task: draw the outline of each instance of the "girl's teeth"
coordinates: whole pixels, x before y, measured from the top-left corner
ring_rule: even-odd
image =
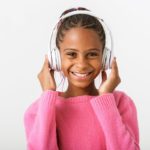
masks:
[[[88,75],[90,73],[84,74],[82,74],[73,72],[73,74],[79,77],[84,77]]]

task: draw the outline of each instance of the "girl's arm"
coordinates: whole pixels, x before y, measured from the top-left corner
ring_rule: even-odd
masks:
[[[97,97],[91,100],[91,104],[93,109],[104,132],[107,150],[138,150],[140,149],[139,144],[139,132],[138,125],[136,108],[133,102],[130,98],[130,97],[125,94],[122,92],[116,92],[112,93],[107,93],[103,95]]]
[[[55,110],[55,103],[56,97],[58,94],[57,92],[49,90],[47,90],[42,93],[40,98],[35,101],[26,111],[24,117],[24,122],[27,140],[27,146],[28,150],[58,150],[57,140],[56,133],[56,129]]]

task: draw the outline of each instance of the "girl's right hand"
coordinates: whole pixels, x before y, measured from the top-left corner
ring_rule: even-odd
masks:
[[[37,76],[39,80],[43,91],[50,90],[56,91],[56,83],[54,77],[54,70],[51,70],[47,54],[45,56],[45,60],[41,71],[39,72]]]

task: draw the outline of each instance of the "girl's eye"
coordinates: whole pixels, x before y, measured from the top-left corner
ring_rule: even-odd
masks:
[[[99,56],[97,55],[99,54],[92,52],[88,54],[88,56],[93,57]]]
[[[72,52],[66,54],[71,57],[75,57],[76,55],[76,53]]]

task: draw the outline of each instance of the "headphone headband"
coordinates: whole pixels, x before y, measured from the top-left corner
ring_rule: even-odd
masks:
[[[76,11],[72,11],[65,14],[61,16],[59,20],[62,19],[64,19],[71,16],[79,14],[88,14],[89,15],[94,16],[96,15],[92,14],[92,12],[88,10],[74,10]]]

